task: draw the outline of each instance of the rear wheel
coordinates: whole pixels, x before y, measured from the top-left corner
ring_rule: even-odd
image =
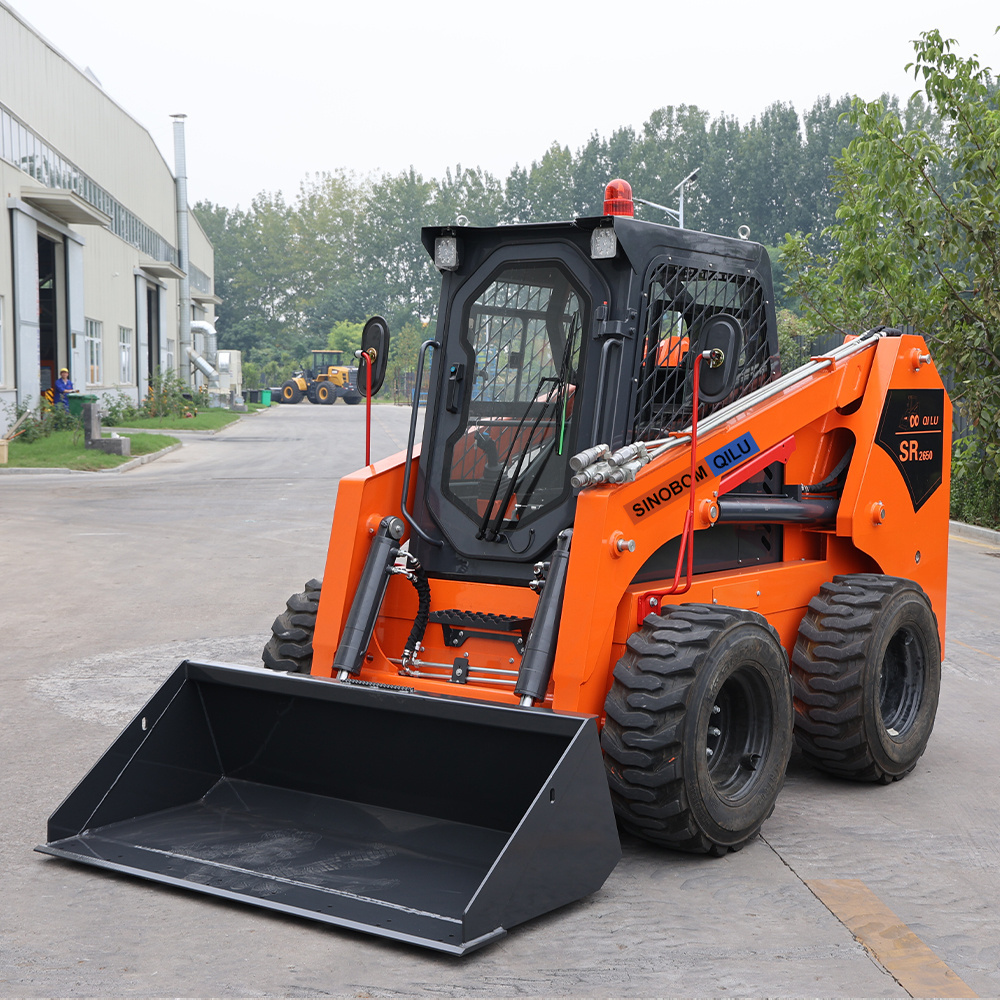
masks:
[[[937,624],[929,599],[916,582],[872,574],[837,576],[814,597],[802,622],[792,658],[796,740],[805,757],[817,767],[832,774],[856,780],[890,783],[911,772],[925,749],[933,727],[940,689],[941,661]]]
[[[362,401],[363,397],[359,395],[350,395],[348,396],[344,396],[344,400],[346,404],[351,405],[357,405]]]
[[[640,630],[628,639],[627,651],[615,667],[613,684],[606,703],[607,720],[601,737],[614,807],[622,827],[648,840],[680,850],[721,855],[740,848],[757,833],[772,811],[784,779],[792,744],[791,690],[785,655],[775,631],[761,615],[740,609],[695,604],[678,606],[662,616],[648,616]]]
[[[334,403],[336,398],[335,394],[331,386],[327,383],[320,383],[316,388],[315,393],[317,402],[324,405],[330,405]]]
[[[292,380],[288,380],[282,385],[281,394],[282,403],[295,404],[301,401],[303,394],[296,383]]]
[[[304,592],[291,596],[286,603],[286,610],[277,617],[272,625],[272,638],[266,643],[262,655],[263,664],[272,670],[307,674],[311,672],[312,646],[322,582],[314,579],[306,583]]]

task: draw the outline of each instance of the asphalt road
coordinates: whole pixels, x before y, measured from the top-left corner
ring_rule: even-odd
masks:
[[[185,436],[185,448],[127,474],[4,474],[0,483],[0,996],[736,996],[905,996],[918,993],[905,977],[874,958],[822,901],[815,880],[850,880],[892,912],[969,990],[949,995],[1000,995],[1000,782],[996,720],[1000,715],[1000,543],[990,535],[952,537],[946,662],[938,721],[928,749],[912,776],[889,787],[854,786],[822,777],[794,756],[784,790],[760,840],[723,860],[673,856],[626,837],[623,859],[598,894],[512,931],[502,942],[460,960],[97,871],[33,853],[52,810],[183,657],[254,663],[287,596],[323,571],[338,477],[363,463],[363,407],[298,405],[251,416],[216,436]],[[372,453],[379,458],[405,447],[408,410],[376,406]],[[857,934],[873,948],[873,918]],[[904,938],[904,927],[887,927],[890,941]]]

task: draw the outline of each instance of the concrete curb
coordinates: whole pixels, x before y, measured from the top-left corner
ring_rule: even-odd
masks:
[[[112,468],[97,471],[103,473],[122,473],[143,465],[162,457],[183,447],[183,442],[177,442],[176,444],[169,446],[158,451],[137,457],[122,465]]]
[[[976,540],[1000,547],[1000,532],[982,526],[966,524],[962,522],[949,521],[949,534]]]
[[[163,448],[158,451],[137,457],[121,465],[112,468],[95,470],[76,470],[63,467],[43,468],[25,468],[0,466],[0,476],[20,474],[75,474],[88,475],[93,474],[122,473],[151,462],[183,447],[183,443],[177,442],[176,444]]]
[[[126,426],[118,426],[102,427],[102,430],[111,431],[118,433],[141,433],[170,436],[205,437],[214,436],[233,424],[229,424],[222,428],[212,429],[142,428]],[[234,420],[234,424],[239,422]]]

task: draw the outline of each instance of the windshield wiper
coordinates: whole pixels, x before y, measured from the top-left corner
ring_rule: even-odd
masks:
[[[494,524],[490,526],[491,516],[502,481],[509,465],[525,422],[546,383],[558,383],[560,378],[553,376],[546,376],[541,379],[518,424],[503,463],[500,467],[477,533],[477,538],[481,539],[489,535],[489,541],[496,541],[506,509],[512,498],[515,485],[525,457],[530,449],[531,440],[549,405],[549,399],[544,402],[530,429],[526,443],[520,453],[516,469],[510,480],[503,502],[498,513]]]
[[[563,441],[565,430],[567,396],[566,389],[570,372],[573,348],[578,328],[578,316],[574,315],[564,344],[559,376],[546,376],[541,379],[520,420],[486,506],[477,534],[478,540],[487,537],[491,542],[501,538],[500,528],[508,508],[514,496],[526,456],[530,453],[532,440],[551,403],[555,404],[555,412],[559,418],[555,441],[549,444],[557,444],[557,454],[562,454]],[[503,501],[493,516],[493,510],[503,477],[509,465],[524,424],[547,382],[556,386],[542,405],[530,429],[525,446],[521,449],[516,468],[510,478]],[[535,476],[535,484],[541,473],[541,467]],[[553,450],[551,446],[545,461],[550,457]]]

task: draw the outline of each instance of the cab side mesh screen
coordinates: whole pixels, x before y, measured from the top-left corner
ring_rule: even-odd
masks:
[[[699,420],[770,380],[777,360],[768,344],[765,304],[762,286],[754,275],[723,274],[713,269],[681,266],[666,261],[655,268],[647,289],[648,300],[643,331],[643,344],[639,367],[633,440],[652,440],[691,423],[692,399],[692,358],[701,349],[700,327],[713,315],[728,314],[737,318],[742,328],[743,337],[734,390],[727,398],[699,406]]]

